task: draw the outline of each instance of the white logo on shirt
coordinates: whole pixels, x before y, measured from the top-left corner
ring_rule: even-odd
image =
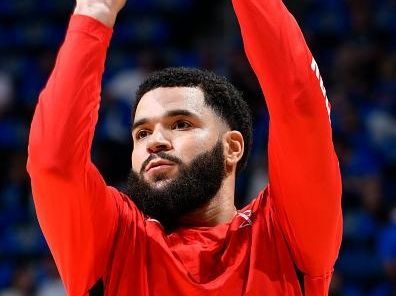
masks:
[[[316,61],[313,56],[311,66],[311,68],[315,73],[317,78],[319,81],[323,96],[324,96],[326,104],[326,108],[330,119],[330,104],[327,96],[327,92],[325,87],[324,84],[322,77],[321,77],[318,65]]]
[[[237,215],[244,219],[243,223],[239,226],[240,229],[245,227],[247,226],[251,226],[252,224],[252,222],[250,218],[252,214],[252,210],[247,210],[243,212],[238,212]]]

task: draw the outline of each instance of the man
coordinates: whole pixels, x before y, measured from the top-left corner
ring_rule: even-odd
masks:
[[[77,5],[53,72],[40,98],[31,128],[28,166],[38,218],[69,295],[327,295],[333,269],[341,241],[342,220],[340,203],[341,189],[338,161],[332,144],[328,101],[317,65],[305,43],[297,24],[280,0],[234,0],[233,4],[240,24],[247,55],[265,93],[270,115],[269,158],[269,185],[244,209],[237,212],[233,204],[236,174],[246,161],[250,139],[250,115],[238,92],[223,79],[209,73],[190,69],[167,69],[153,74],[143,83],[137,94],[138,102],[134,110],[132,166],[127,195],[107,186],[90,159],[90,150],[99,106],[100,86],[106,52],[117,14],[125,4],[125,0],[77,0]]]

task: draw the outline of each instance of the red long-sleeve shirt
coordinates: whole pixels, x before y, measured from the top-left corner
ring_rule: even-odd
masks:
[[[106,184],[91,160],[90,151],[100,100],[100,87],[106,53],[112,31],[97,21],[86,16],[72,16],[65,41],[59,53],[54,70],[40,97],[31,127],[28,165],[38,219],[69,295],[121,295],[311,295],[326,295],[341,239],[342,220],[340,203],[341,187],[338,163],[332,142],[327,99],[317,66],[295,21],[280,0],[234,0],[233,4],[239,20],[247,55],[264,91],[270,115],[269,158],[269,184],[253,201],[228,223],[210,227],[184,228],[167,235],[156,221],[145,218],[128,197]],[[296,267],[304,274],[304,289],[300,285],[296,273]]]

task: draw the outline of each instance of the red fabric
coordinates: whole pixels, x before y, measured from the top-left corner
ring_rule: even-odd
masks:
[[[73,16],[63,45],[59,53],[54,70],[40,97],[31,127],[28,165],[38,219],[69,295],[88,295],[88,291],[99,279],[103,279],[106,295],[303,295],[295,272],[295,265],[304,273],[305,295],[326,295],[340,244],[342,223],[340,206],[341,190],[338,162],[332,145],[330,125],[325,100],[311,55],[295,22],[279,0],[235,0],[234,4],[241,26],[247,54],[264,90],[271,118],[270,127],[269,160],[270,185],[229,223],[207,228],[181,229],[167,236],[158,222],[146,218],[126,196],[106,184],[91,161],[90,150],[99,108],[101,80],[106,53],[112,31],[93,19],[83,16]]]

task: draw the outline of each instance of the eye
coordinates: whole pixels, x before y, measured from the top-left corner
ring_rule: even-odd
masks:
[[[193,125],[187,121],[183,120],[179,120],[177,121],[172,125],[172,129],[179,129],[181,130],[190,128]]]
[[[149,135],[149,131],[147,130],[141,130],[137,132],[135,136],[136,140],[140,140],[148,136]]]

